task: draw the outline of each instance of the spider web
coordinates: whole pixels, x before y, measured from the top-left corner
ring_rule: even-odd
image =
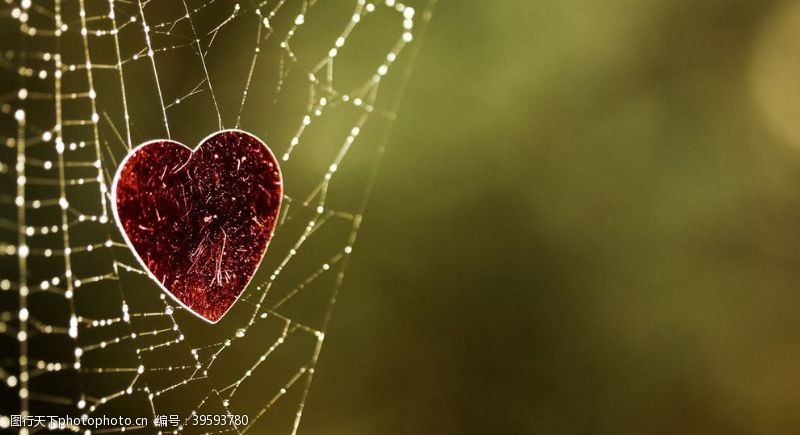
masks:
[[[163,428],[164,433],[297,432],[336,298],[360,227],[377,165],[422,33],[430,19],[435,0],[325,0],[284,0],[235,2],[227,0],[0,0],[0,291],[0,427],[9,428],[12,416],[120,416],[148,418],[146,426],[69,427],[71,431],[98,433],[129,431],[153,432],[152,420],[159,415],[180,415],[180,427]],[[244,295],[218,325],[207,325],[172,302],[148,279],[122,239],[113,221],[108,186],[119,162],[136,145],[150,139],[171,138],[190,145],[221,128],[242,128],[264,139],[281,159],[286,190],[279,223],[265,259]],[[193,426],[192,414],[248,415],[247,425]],[[21,430],[23,434],[46,430],[41,427]]]

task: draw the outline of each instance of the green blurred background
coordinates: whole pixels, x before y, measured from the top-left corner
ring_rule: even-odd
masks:
[[[534,0],[439,0],[426,34],[414,33],[420,52],[405,91],[399,73],[388,75],[377,107],[391,106],[400,92],[403,98],[337,302],[304,411],[300,434],[365,434],[536,433],[549,434],[800,433],[800,293],[796,287],[800,256],[800,2],[787,0]],[[226,125],[231,126],[245,88],[251,95],[241,126],[265,137],[282,154],[308,111],[308,72],[326,52],[353,12],[354,1],[289,2],[272,23],[279,32],[266,42],[252,86],[245,85],[260,22],[252,13],[258,2],[242,2],[242,16],[218,34],[212,29],[232,11],[234,2],[192,0],[195,22],[215,45],[206,55],[212,72],[207,74],[185,38],[192,30],[170,22],[183,14],[183,2],[148,2],[147,18],[172,31],[155,33],[161,82],[171,102],[213,76]],[[344,110],[320,119],[285,169],[290,198],[302,199],[330,166],[357,112]],[[402,29],[384,13],[358,31],[337,59],[336,86],[346,89],[371,74]],[[357,210],[375,150],[391,117],[373,116],[339,172],[326,208]],[[150,62],[133,59],[124,66],[133,116],[132,144],[164,136],[163,118]],[[118,316],[122,293],[136,314],[162,309],[156,284],[124,275],[121,287],[111,281],[81,288],[80,313],[109,309]],[[103,164],[109,175],[128,148],[111,130],[124,125],[117,70],[97,68],[98,103],[102,112]],[[147,366],[180,365],[180,352],[234,336],[251,306],[238,304],[241,311],[213,329],[180,311],[178,320],[190,343],[163,349]],[[299,254],[296,269],[284,272],[270,297],[292,290],[349,243],[350,220]],[[209,94],[202,92],[169,109],[173,135],[190,145],[220,127]],[[280,369],[306,367],[309,356],[273,358],[234,405],[261,409],[286,382]],[[83,377],[96,383],[83,385],[72,375],[54,372],[35,391],[67,390],[68,406],[84,392],[95,398],[130,385],[130,376]],[[25,54],[54,49],[53,39],[22,36],[8,13],[0,24],[0,47],[36,66],[42,62]],[[241,379],[245,369],[279,334],[254,328],[229,356],[234,370],[217,363],[222,375]],[[52,92],[50,79],[20,78],[10,60],[0,67],[0,97],[15,104],[20,86]],[[300,58],[283,89],[280,38],[309,4],[308,24],[292,42]],[[325,317],[333,284],[324,281],[290,317],[314,326]],[[281,227],[256,282],[263,282],[301,234],[291,226]],[[53,126],[53,101],[31,98],[24,103],[32,137]],[[66,58],[83,60],[84,49],[77,30],[79,2],[63,2],[72,30],[59,43]],[[128,249],[80,257],[78,277],[92,276]],[[113,358],[132,357],[137,341],[112,349],[85,367],[130,367]],[[124,57],[145,52],[140,28],[130,25],[121,33]],[[0,365],[14,373],[18,339],[3,329]],[[96,65],[116,62],[116,49],[100,37],[90,47]],[[30,283],[61,275],[64,261],[31,266]],[[185,387],[158,405],[195,404],[204,393]],[[18,256],[0,257],[0,277],[17,281]],[[97,187],[69,190],[70,205],[97,200]],[[75,226],[73,247],[109,236]],[[151,375],[142,385],[171,384],[187,375]],[[73,354],[48,342],[58,334],[44,334],[35,348]],[[5,136],[16,134],[7,103],[0,127]],[[121,18],[138,14],[138,3],[116,2]],[[17,313],[18,293],[4,292],[0,305]],[[30,197],[58,197],[52,187],[27,188]],[[51,26],[50,2],[30,17]],[[0,157],[8,169],[17,157],[12,140]],[[30,148],[28,158],[53,158],[54,148]],[[16,390],[5,389],[0,404],[17,409]],[[286,408],[271,413],[295,419],[298,403],[285,400]],[[107,2],[91,2],[88,17],[106,15]],[[147,404],[138,396],[111,404],[139,414],[129,403]],[[88,107],[72,106],[68,119],[88,119]],[[40,320],[54,300],[41,299],[34,316]],[[65,81],[65,92],[87,89],[84,81]],[[4,206],[1,217],[13,223],[16,207]],[[59,247],[64,241],[41,238],[39,247]],[[288,428],[263,422],[250,432]],[[84,345],[96,338],[85,327],[80,334]],[[104,333],[114,339],[130,332],[111,329]],[[54,213],[43,209],[41,219],[50,225]],[[4,188],[16,189],[16,178],[6,177]],[[66,324],[67,309],[51,324]]]
[[[791,1],[704,0],[542,1],[444,1],[439,2],[398,116],[352,263],[336,308],[301,430],[309,433],[797,433],[800,429],[800,301],[797,285],[800,253],[800,3]]]

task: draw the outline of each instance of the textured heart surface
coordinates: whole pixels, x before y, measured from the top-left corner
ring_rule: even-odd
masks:
[[[270,149],[254,135],[238,130],[224,130],[207,137],[194,151],[180,143],[168,140],[159,140],[147,142],[134,149],[123,161],[115,177],[112,189],[115,217],[129,245],[145,268],[164,290],[192,312],[211,323],[217,323],[237,300],[252,278],[266,251],[277,221],[283,190],[279,165]]]

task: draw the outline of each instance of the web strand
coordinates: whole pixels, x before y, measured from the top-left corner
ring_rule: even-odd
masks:
[[[298,432],[330,320],[361,225],[385,142],[423,30],[431,18],[434,0],[317,2],[310,0],[276,0],[247,5],[225,0],[179,0],[120,2],[116,0],[0,0],[0,203],[12,205],[0,219],[0,394],[19,399],[11,407],[0,409],[0,428],[11,427],[11,415],[102,415],[124,413],[147,418],[148,424],[92,429],[92,434],[151,429],[157,416],[180,414],[180,425],[163,432],[224,433]],[[263,137],[281,159],[287,184],[279,225],[263,266],[225,320],[214,327],[202,324],[165,297],[134,258],[110,217],[110,181],[119,161],[140,141],[174,137],[189,145],[227,122]],[[248,415],[248,423],[209,427],[191,425],[193,416],[203,414]],[[43,430],[22,428],[22,434]]]

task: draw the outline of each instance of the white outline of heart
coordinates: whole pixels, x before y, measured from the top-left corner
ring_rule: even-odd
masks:
[[[145,272],[161,289],[165,293],[187,310],[188,312],[210,324],[215,324],[222,320],[238,301],[240,297],[244,294],[258,271],[271,241],[274,236],[275,226],[272,231],[259,260],[258,265],[239,294],[222,315],[215,321],[203,317],[181,301],[155,277],[139,255],[129,239],[127,234],[120,221],[118,214],[116,196],[117,185],[122,171],[130,157],[146,146],[154,143],[168,141],[181,145],[190,151],[190,159],[194,156],[195,150],[180,142],[170,139],[156,139],[142,143],[128,152],[119,165],[116,172],[111,186],[112,190],[111,194],[112,210],[116,224],[131,251],[142,266]],[[253,138],[265,148],[276,164],[279,177],[280,189],[279,201],[276,212],[276,220],[279,215],[283,200],[283,176],[278,159],[266,143],[251,133],[237,129],[224,129],[213,133],[207,136],[198,143],[197,150],[211,138],[220,134],[233,132],[247,135]]]

